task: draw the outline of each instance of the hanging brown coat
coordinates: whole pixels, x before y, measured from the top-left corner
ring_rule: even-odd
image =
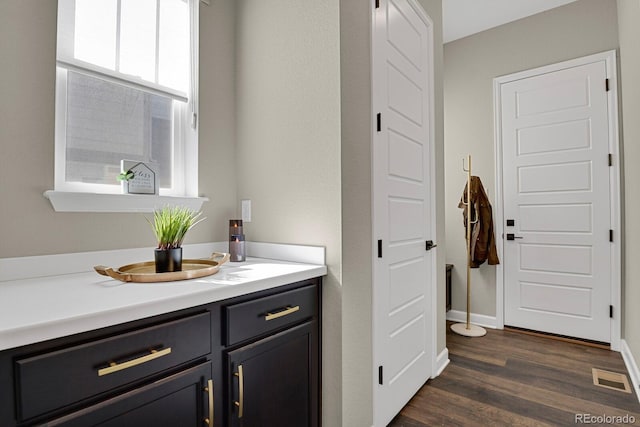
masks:
[[[471,176],[471,192],[470,196],[471,216],[472,220],[477,219],[477,222],[471,225],[471,252],[470,267],[477,268],[486,261],[491,265],[499,264],[499,260],[495,244],[495,241],[492,216],[492,208],[482,184],[480,178],[476,176]],[[467,187],[466,185],[458,207],[464,209],[463,214],[464,223],[466,232],[467,222]]]

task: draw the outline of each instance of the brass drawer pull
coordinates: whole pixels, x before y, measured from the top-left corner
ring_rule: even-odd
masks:
[[[160,350],[151,350],[149,354],[126,362],[121,363],[111,362],[109,366],[98,370],[98,376],[102,376],[136,366],[150,361],[167,355],[171,353],[171,347]]]
[[[278,318],[291,314],[300,310],[300,306],[296,306],[292,307],[290,306],[286,308],[286,309],[276,313],[268,313],[265,317],[265,321],[269,321]]]
[[[209,413],[209,417],[204,420],[205,424],[209,426],[214,426],[214,403],[213,384],[213,380],[209,378],[207,385],[204,389],[208,394]]]
[[[239,419],[243,417],[244,403],[244,386],[243,369],[242,365],[238,365],[238,372],[233,374],[238,378],[239,397],[239,401],[235,401],[234,403],[238,408],[238,417]]]

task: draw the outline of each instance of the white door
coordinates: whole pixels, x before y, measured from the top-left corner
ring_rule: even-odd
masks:
[[[432,58],[433,42],[431,21],[414,0],[381,0],[374,14],[373,49],[373,103],[376,116],[372,150],[373,162],[373,205],[374,265],[373,317],[375,378],[374,391],[374,421],[376,426],[385,426],[393,418],[428,379],[432,371],[434,321],[432,312],[433,266],[435,262],[435,250],[426,251],[426,240],[435,240],[433,218],[433,172],[432,85],[433,77]]]
[[[612,227],[609,154],[610,150],[610,127],[608,106],[607,65],[604,59],[553,71],[541,70],[539,74],[502,84],[500,88],[502,149],[503,221],[504,325],[512,326],[609,343],[611,339],[610,306],[612,302],[612,249],[609,232]]]

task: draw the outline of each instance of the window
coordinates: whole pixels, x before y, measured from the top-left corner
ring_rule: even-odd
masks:
[[[58,22],[56,92],[55,190],[67,192],[120,193],[120,184],[117,180],[123,159],[150,163],[159,171],[160,195],[183,196],[197,196],[197,131],[196,127],[197,89],[197,0],[58,0]]]

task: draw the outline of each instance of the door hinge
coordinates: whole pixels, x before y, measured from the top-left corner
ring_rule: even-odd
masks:
[[[381,113],[377,113],[376,117],[377,125],[377,132],[380,132],[381,130]]]
[[[610,152],[608,155],[608,166],[610,166],[610,168],[613,164],[613,156]]]
[[[378,240],[377,245],[378,258],[382,258],[382,240]]]
[[[613,318],[613,305],[610,305],[609,308],[609,317],[612,318]]]
[[[375,0],[375,7],[376,9],[380,7],[380,0]]]
[[[383,385],[383,366],[379,366],[378,371],[378,381],[380,385]]]
[[[607,79],[609,78],[605,79],[605,87],[607,92],[610,91],[609,79]]]
[[[612,242],[614,241],[614,236],[613,231],[611,228],[609,231],[609,241]]]

